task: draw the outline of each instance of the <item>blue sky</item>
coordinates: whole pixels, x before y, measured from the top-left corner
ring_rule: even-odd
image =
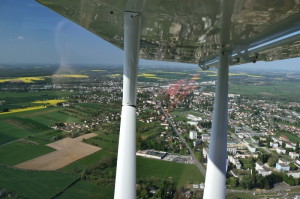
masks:
[[[21,64],[24,63],[40,63],[51,64],[60,63],[69,64],[76,63],[81,64],[85,63],[116,64],[122,63],[123,52],[102,39],[52,11],[32,0],[0,0],[0,7],[0,64],[11,63]]]
[[[78,64],[122,64],[123,58],[123,51],[77,25],[36,2],[33,0],[0,0],[0,64],[61,64],[65,65]],[[243,66],[233,67],[234,68],[251,68],[255,69],[264,68],[262,69],[284,68],[288,70],[300,70],[300,58],[267,63],[265,62],[259,62],[255,64],[247,64]],[[141,65],[171,65],[170,63],[141,60]],[[181,66],[182,64],[172,64],[173,65]]]

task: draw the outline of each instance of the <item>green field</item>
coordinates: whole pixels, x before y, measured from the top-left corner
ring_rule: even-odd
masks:
[[[21,127],[17,127],[11,124],[10,124],[3,120],[0,120],[0,130],[1,128],[0,135],[0,145],[16,140],[22,138],[26,137],[33,134],[33,133],[25,128]]]
[[[116,153],[118,149],[118,135],[116,134],[101,134],[97,136],[89,139],[85,141],[86,143],[101,147],[102,148],[105,150]]]
[[[0,163],[8,165],[14,165],[34,158],[53,151],[55,150],[51,148],[46,146],[20,142],[21,141],[17,141],[9,144],[8,145],[0,146]]]
[[[35,142],[39,144],[44,145],[51,143],[58,140],[57,138],[59,137],[61,138],[65,137],[65,134],[67,133],[57,130],[49,130],[35,135],[25,139]]]
[[[34,113],[28,113],[20,115],[20,117],[24,117],[29,118],[35,121],[45,125],[50,126],[58,122],[68,122],[77,123],[81,123],[78,119],[71,116],[63,113],[64,112],[58,112],[61,110],[58,108],[51,108],[47,109],[44,109]]]
[[[201,174],[200,172],[195,165],[187,164],[183,164],[166,161],[161,160],[149,159],[145,158],[137,157],[137,179],[145,179],[153,177],[157,178],[166,179],[171,179],[175,182],[177,182],[178,187],[188,184],[204,182],[204,178]]]
[[[227,199],[253,199],[255,198],[251,195],[246,193],[228,193],[226,196]]]
[[[204,117],[204,115],[195,111],[191,110],[190,111],[188,110],[186,111],[172,111],[171,113],[174,118],[174,121],[187,121],[188,119],[186,118],[188,114],[189,114],[199,117]]]
[[[0,145],[22,138],[25,138],[29,136],[33,136],[34,134],[46,132],[52,129],[49,127],[58,122],[67,122],[82,123],[78,119],[69,115],[64,113],[62,108],[54,108],[50,108],[31,111],[21,112],[3,115],[0,116],[0,129],[4,129],[0,131]]]
[[[14,140],[30,136],[31,135],[42,132],[43,131],[49,130],[50,128],[44,125],[32,120],[24,118],[13,117],[10,117],[0,120],[0,129],[2,129],[0,133],[0,145],[10,142]]]
[[[66,172],[72,173],[76,172],[76,173],[80,172],[86,168],[90,165],[92,165],[98,162],[102,159],[107,157],[111,157],[116,155],[117,154],[113,153],[103,150],[101,150],[97,152],[83,158],[75,162],[74,162],[67,166],[61,169],[61,171]]]
[[[59,199],[112,199],[114,195],[114,189],[109,187],[101,186],[92,184],[86,181],[83,181],[81,180],[71,187],[64,192],[64,193],[57,197]]]
[[[32,106],[31,102],[39,100],[43,100],[56,99],[68,96],[75,94],[76,93],[72,93],[64,91],[49,91],[29,92],[13,92],[3,91],[1,92],[0,101],[5,100],[6,102],[4,106],[10,109],[23,108],[23,106]]]
[[[0,187],[17,193],[17,195],[32,199],[50,198],[52,197],[64,189],[77,178],[73,175],[60,173],[56,172],[34,171],[28,171],[6,167],[4,166],[0,166]]]
[[[299,90],[299,82],[277,82],[272,85],[261,85],[263,86],[258,85],[254,85],[236,84],[230,83],[229,86],[229,92],[231,93],[245,95],[255,95],[274,96],[278,96],[287,97],[295,99],[300,97],[300,92],[294,92],[298,90]]]

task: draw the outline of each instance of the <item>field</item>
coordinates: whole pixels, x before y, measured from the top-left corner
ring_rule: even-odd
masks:
[[[71,116],[65,112],[63,108],[52,107],[54,108],[48,108],[37,110],[22,112],[8,114],[4,115],[0,115],[0,129],[4,129],[0,131],[0,145],[22,138],[27,138],[28,136],[32,136],[51,130],[50,126],[51,126],[58,122],[67,122],[82,123],[78,119],[73,116]]]
[[[1,128],[0,137],[0,145],[16,140],[22,138],[32,135],[34,133],[29,129],[28,129],[25,127],[21,126],[17,126],[13,124],[12,125],[9,121],[1,120],[0,121],[0,130]]]
[[[26,171],[18,169],[11,168],[3,166],[0,166],[0,188],[4,188],[10,191],[16,192],[19,196],[23,196],[23,198],[37,199],[44,198],[50,198],[52,197],[64,189],[76,179],[74,175],[52,172],[30,171]]]
[[[90,145],[80,142],[84,139],[87,139],[96,135],[97,134],[86,134],[82,136],[73,139],[71,138],[67,138],[48,144],[49,147],[56,149],[56,151],[51,152],[19,164],[15,165],[15,167],[24,169],[35,170],[56,170],[61,168],[73,162],[91,154],[101,149],[95,146]]]
[[[17,141],[4,146],[0,146],[0,163],[8,165],[13,165],[35,158],[44,154],[51,152],[55,150],[51,148],[46,146],[33,144],[20,141]]]
[[[118,149],[118,135],[114,134],[100,134],[97,136],[92,138],[85,141],[86,143],[101,147],[103,149],[107,151],[113,152],[116,153]]]
[[[188,110],[186,111],[172,111],[171,113],[174,118],[174,121],[187,121],[188,119],[186,118],[188,114],[195,115],[193,116],[199,117],[203,117],[204,115],[198,112],[191,110],[190,111]]]
[[[300,86],[298,82],[277,82],[270,85],[251,85],[230,83],[229,88],[229,92],[232,93],[244,95],[257,95],[274,96],[278,96],[287,97],[295,99],[300,97],[300,92],[295,92],[295,90],[299,89]]]
[[[101,186],[97,186],[86,181],[83,181],[81,180],[71,187],[64,192],[64,193],[57,197],[57,199],[69,199],[73,198],[80,199],[112,199],[114,195],[114,189],[109,187]]]
[[[101,150],[74,162],[61,169],[60,170],[64,172],[68,172],[71,173],[76,172],[80,172],[82,171],[90,165],[92,165],[98,162],[102,159],[104,158],[116,156],[116,154],[105,150]]]
[[[0,100],[0,101],[5,100],[6,102],[4,107],[11,109],[22,108],[24,108],[24,106],[33,106],[32,102],[37,101],[56,99],[69,96],[77,93],[72,93],[64,91],[49,91],[29,92],[11,92],[1,91]]]
[[[228,193],[226,196],[227,199],[253,199],[255,198],[251,195],[246,193]]]
[[[171,179],[176,182],[177,182],[178,187],[182,186],[183,185],[194,183],[199,183],[204,182],[204,178],[201,174],[200,172],[195,165],[186,164],[182,164],[171,162],[161,160],[149,159],[145,158],[137,157],[137,179],[145,179],[153,177],[157,178],[166,179]]]

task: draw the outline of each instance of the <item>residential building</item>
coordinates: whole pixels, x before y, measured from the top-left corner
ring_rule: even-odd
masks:
[[[274,142],[278,142],[281,146],[283,142],[277,138],[275,137],[271,137],[271,138]]]
[[[197,132],[195,131],[190,131],[189,133],[189,137],[192,141],[193,140],[197,139]]]
[[[280,147],[278,148],[276,148],[276,152],[279,154],[285,154],[286,152],[286,150]]]
[[[235,147],[227,147],[227,152],[232,154],[236,154],[237,152],[237,148]]]
[[[273,172],[269,170],[264,166],[265,165],[256,162],[255,164],[255,166],[256,164],[255,169],[258,173],[259,174],[265,177],[266,176],[271,174]]]
[[[293,159],[295,159],[299,158],[299,153],[291,152],[289,152],[289,156]]]
[[[270,147],[274,148],[278,148],[279,147],[279,143],[277,142],[270,142]]]
[[[286,174],[289,176],[292,176],[294,178],[300,178],[300,170],[299,169],[295,171],[290,171]]]
[[[209,141],[210,139],[210,135],[208,134],[201,134],[201,140],[204,141]]]
[[[290,166],[286,164],[282,163],[276,163],[276,169],[279,171],[289,171],[290,170]]]
[[[203,157],[206,158],[207,158],[209,152],[208,148],[203,148]]]
[[[253,145],[249,144],[250,145],[247,145],[248,150],[253,153],[257,152],[256,151],[256,149]]]
[[[286,142],[286,144],[285,148],[290,148],[294,150],[296,150],[296,144],[291,142]]]

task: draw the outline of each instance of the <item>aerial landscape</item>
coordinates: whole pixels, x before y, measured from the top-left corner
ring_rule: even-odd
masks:
[[[37,65],[21,66],[0,66],[0,198],[113,198],[116,168],[122,92],[122,66],[66,66],[62,67],[54,65],[42,66]],[[137,198],[201,198],[203,194],[206,161],[210,139],[216,73],[215,69],[204,71],[196,67],[140,66],[138,78],[137,120]],[[229,120],[227,148],[227,198],[294,198],[300,191],[300,160],[299,156],[300,128],[300,72],[277,70],[272,71],[239,69],[233,67],[230,72],[229,97]]]

